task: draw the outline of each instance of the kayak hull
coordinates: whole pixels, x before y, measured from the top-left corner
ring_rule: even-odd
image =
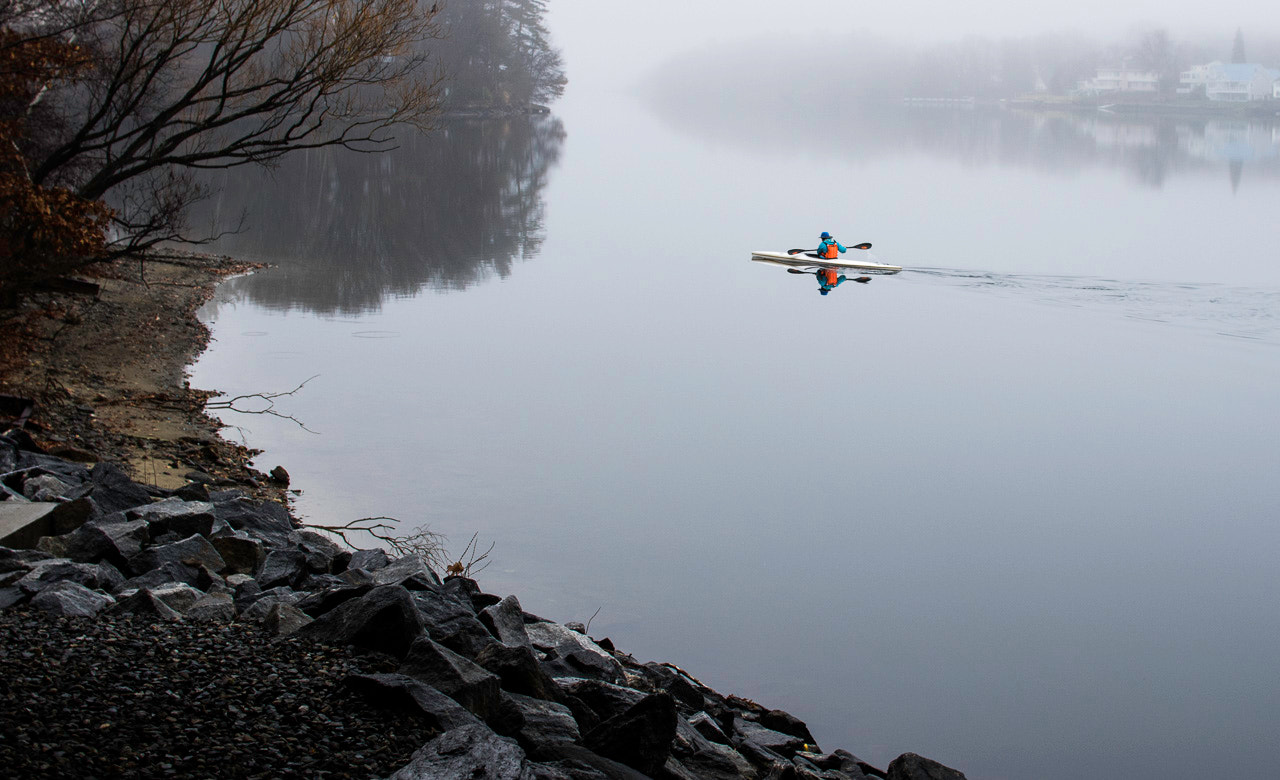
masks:
[[[790,255],[784,252],[764,251],[753,251],[751,257],[752,261],[794,268],[829,268],[837,270],[855,270],[864,274],[892,275],[903,271],[902,267],[898,266],[843,257],[831,259],[819,258],[813,253],[801,253]]]

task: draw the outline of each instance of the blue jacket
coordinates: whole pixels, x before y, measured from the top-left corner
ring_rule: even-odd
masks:
[[[833,238],[822,240],[816,251],[819,256],[823,256],[825,250],[828,245],[835,245],[839,252],[843,253],[847,251],[847,248],[842,245]]]
[[[821,290],[829,290],[833,289],[843,282],[847,281],[847,278],[843,275],[839,275],[834,284],[828,284],[821,274],[817,275]]]

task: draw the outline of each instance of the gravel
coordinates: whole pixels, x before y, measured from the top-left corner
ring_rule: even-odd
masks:
[[[387,776],[409,761],[413,752],[434,735],[428,726],[409,715],[375,708],[347,693],[341,682],[350,673],[386,671],[376,659],[355,657],[347,650],[294,639],[274,639],[257,626],[243,624],[153,623],[127,617],[61,618],[30,611],[0,611],[0,778],[121,778],[366,778]]]

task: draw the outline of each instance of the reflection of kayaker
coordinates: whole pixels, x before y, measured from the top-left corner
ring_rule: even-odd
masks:
[[[815,274],[819,282],[819,293],[826,296],[830,291],[849,279],[842,274],[838,274],[836,270],[828,268],[820,268]],[[856,277],[852,280],[861,283],[866,283],[870,281],[870,277]]]
[[[836,259],[841,254],[846,252],[847,248],[840,244],[829,232],[823,231],[820,236],[821,242],[817,248],[816,253],[818,257],[826,259]]]

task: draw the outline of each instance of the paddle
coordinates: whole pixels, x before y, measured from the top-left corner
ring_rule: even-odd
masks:
[[[793,268],[787,268],[787,273],[798,274],[811,274],[816,276],[818,272],[811,272]],[[860,277],[854,278],[851,281],[865,284],[871,281],[870,277],[864,276]],[[845,278],[848,282],[849,279]]]
[[[873,246],[869,241],[865,243],[860,244],[853,246],[847,248],[851,249],[868,250]],[[789,249],[786,254],[793,255],[805,252],[816,251],[811,249]]]

